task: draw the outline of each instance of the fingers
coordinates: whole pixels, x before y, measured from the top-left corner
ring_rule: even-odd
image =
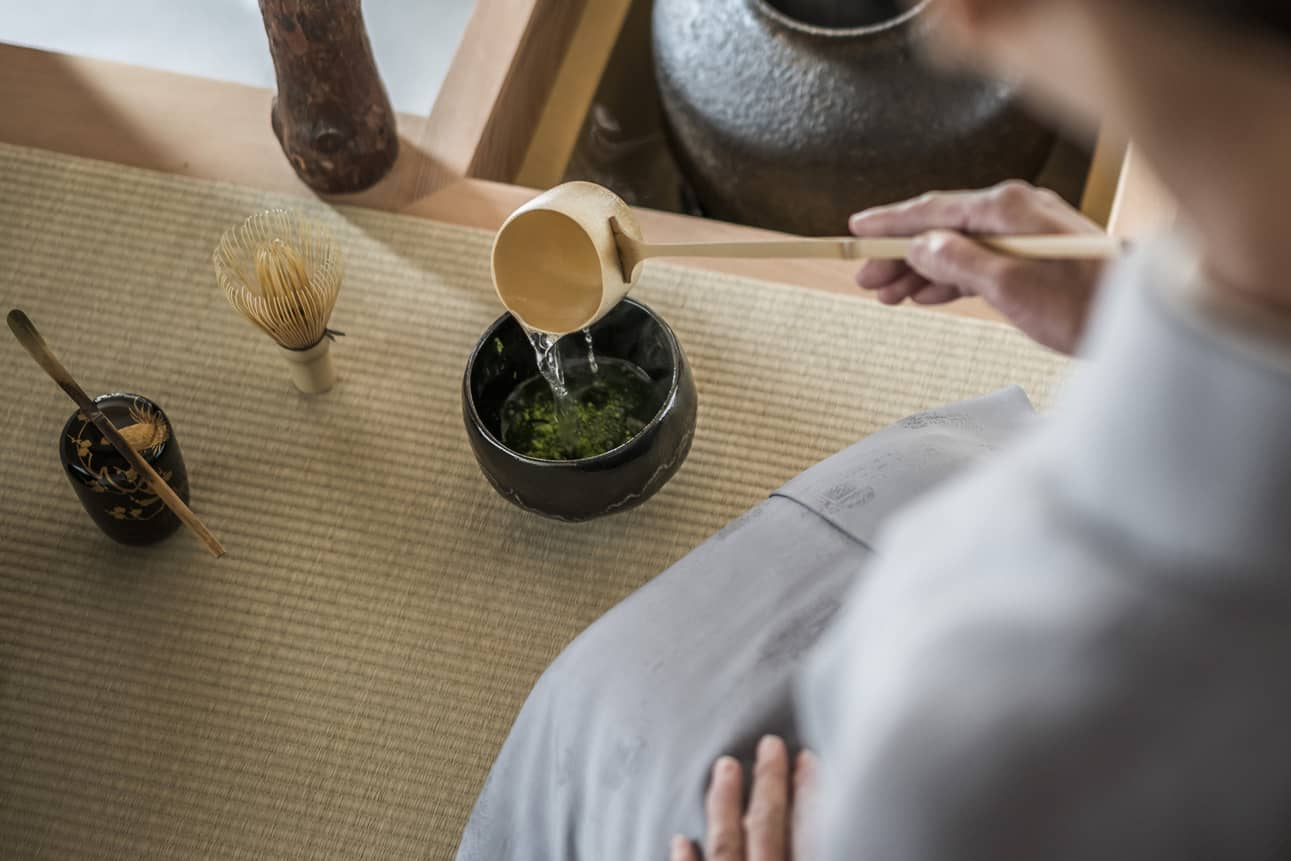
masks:
[[[863,269],[857,278],[863,287],[876,290],[877,298],[884,304],[895,305],[909,299],[918,304],[931,305],[948,303],[966,295],[982,295],[995,300],[1016,285],[1018,273],[1023,263],[1014,258],[1001,254],[959,234],[949,231],[933,231],[917,237],[907,260],[899,264],[901,270],[893,280],[871,285],[867,282],[872,272],[879,271],[879,277],[886,275],[886,271]]]
[[[791,815],[797,820],[799,797],[810,798],[815,759],[810,754],[800,755],[792,766],[785,741],[775,736],[764,736],[758,745],[748,808],[744,812],[742,771],[738,761],[729,756],[720,757],[714,765],[705,801],[707,828],[704,843],[706,861],[788,861],[791,846]],[[698,861],[696,846],[679,834],[670,843],[670,861]]]
[[[915,238],[908,259],[911,268],[933,284],[952,285],[962,294],[981,295],[992,301],[1003,292],[1010,291],[1016,286],[1020,271],[1028,264],[1015,258],[1000,254],[979,243],[951,231],[937,230]]]
[[[915,304],[926,305],[935,305],[948,303],[960,298],[963,294],[958,287],[952,284],[931,284],[915,292],[910,297]]]
[[[709,789],[705,800],[707,825],[707,830],[704,844],[706,848],[706,861],[744,861],[744,847],[742,817],[742,770],[737,760],[729,756],[723,756],[718,759],[714,765]]]
[[[967,229],[972,211],[981,192],[932,192],[905,202],[872,208],[852,215],[849,221],[849,232],[859,237],[912,236],[934,228]]]
[[[698,857],[694,844],[688,839],[681,835],[677,835],[672,838],[669,857],[670,861],[699,861]]]
[[[880,301],[896,305],[908,299],[927,305],[946,303],[966,294],[984,295],[992,301],[1002,300],[1001,292],[1011,288],[1000,276],[1017,277],[1017,262],[968,241],[961,234],[1081,233],[1100,229],[1052,192],[1012,180],[983,191],[931,192],[909,201],[874,208],[852,215],[848,227],[856,236],[918,236],[917,245],[905,261],[867,261],[856,274],[857,285],[876,292]]]
[[[928,287],[930,282],[916,271],[909,271],[892,283],[881,288],[877,292],[877,298],[885,304],[892,305],[898,304],[915,294]]]
[[[793,781],[794,801],[795,809],[804,806],[803,802],[811,800],[808,796],[815,792],[819,762],[817,758],[810,750],[802,749],[795,760]]]
[[[861,266],[856,275],[856,283],[862,288],[876,290],[892,282],[909,271],[908,265],[902,260],[869,259]]]
[[[764,736],[758,745],[752,790],[745,825],[748,861],[785,861],[788,845],[789,823],[789,792],[790,766],[788,752],[783,740],[774,736]]]
[[[982,234],[1096,232],[1100,229],[1050,190],[1037,188],[1020,181],[1009,181],[987,189],[975,191],[932,192],[909,201],[870,209],[853,215],[849,221],[849,228],[854,235],[865,237],[892,236],[914,236],[929,230],[943,229]]]

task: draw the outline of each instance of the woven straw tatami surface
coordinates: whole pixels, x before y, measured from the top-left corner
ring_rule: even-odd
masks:
[[[557,651],[598,615],[804,467],[905,414],[1016,382],[1045,404],[1065,363],[1002,326],[925,311],[883,308],[870,301],[650,264],[635,295],[670,320],[693,364],[702,403],[693,452],[678,476],[642,509],[588,524],[568,526],[527,515],[496,496],[476,469],[462,429],[458,387],[468,350],[500,309],[488,281],[489,236],[483,232],[9,147],[0,147],[0,307],[23,306],[90,393],[126,391],[147,395],[168,411],[187,461],[195,507],[230,551],[216,562],[185,532],[146,550],[115,546],[91,524],[59,469],[56,437],[73,406],[10,339],[0,347],[0,395],[6,487],[0,498],[0,853],[6,857],[450,857],[483,776],[531,684]],[[331,226],[347,253],[348,273],[332,323],[349,334],[333,347],[342,382],[324,397],[299,396],[268,340],[235,315],[215,286],[209,257],[222,231],[259,208],[304,205]]]

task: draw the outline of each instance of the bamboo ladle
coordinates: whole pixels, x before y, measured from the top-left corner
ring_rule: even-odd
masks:
[[[664,257],[751,258],[903,259],[909,252],[913,238],[802,238],[733,242],[658,244],[643,242],[637,220],[626,202],[600,185],[578,181],[556,186],[513,212],[496,235],[492,253],[493,284],[503,304],[526,328],[561,336],[590,326],[619,302],[634,285],[641,263],[648,259]],[[1008,254],[1029,258],[1090,259],[1114,257],[1122,247],[1116,239],[1098,235],[1038,235],[1030,236],[973,236],[977,241]]]

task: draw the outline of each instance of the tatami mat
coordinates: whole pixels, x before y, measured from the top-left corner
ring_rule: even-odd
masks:
[[[304,203],[332,225],[348,254],[349,274],[332,322],[349,334],[334,347],[342,381],[332,393],[312,399],[296,394],[266,339],[233,314],[216,288],[208,257],[222,231],[259,207],[302,204],[298,199],[11,147],[0,147],[0,307],[23,306],[88,390],[144,393],[167,409],[186,457],[195,507],[228,547],[228,557],[215,562],[185,533],[147,550],[116,546],[91,524],[59,469],[56,437],[72,405],[11,340],[0,345],[0,427],[6,444],[0,510],[0,855],[7,857],[450,857],[482,777],[532,682],[561,647],[598,615],[804,467],[902,415],[1016,382],[1043,405],[1065,363],[1004,327],[920,310],[885,309],[869,301],[650,264],[637,295],[671,321],[694,366],[702,406],[693,452],[678,476],[644,508],[590,524],[565,526],[524,513],[498,498],[479,474],[462,431],[458,388],[468,350],[499,309],[489,284],[486,233],[385,214]]]

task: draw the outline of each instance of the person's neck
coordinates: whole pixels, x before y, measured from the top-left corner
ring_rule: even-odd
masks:
[[[1291,314],[1291,153],[1291,52],[1223,32],[1215,35],[1211,62],[1186,61],[1188,40],[1165,31],[1148,44],[1139,45],[1138,78],[1124,89],[1124,116],[1144,118],[1129,129],[1138,148],[1179,204],[1181,219],[1198,241],[1206,268],[1218,288],[1230,290],[1250,300]],[[1133,81],[1130,68],[1121,78]]]

